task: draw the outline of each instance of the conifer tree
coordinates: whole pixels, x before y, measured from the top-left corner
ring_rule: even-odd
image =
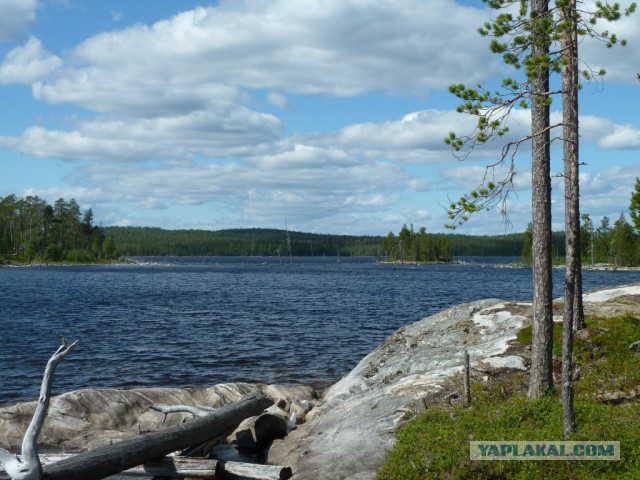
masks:
[[[518,106],[531,109],[532,126],[530,136],[506,143],[499,160],[488,166],[479,187],[450,205],[449,214],[453,228],[469,219],[470,214],[499,205],[506,220],[506,203],[515,173],[515,157],[522,142],[532,140],[532,186],[534,310],[532,361],[529,395],[535,397],[542,395],[552,387],[551,238],[549,155],[550,129],[563,125],[565,129],[565,146],[570,155],[565,155],[568,168],[576,167],[575,172],[567,175],[567,205],[571,206],[568,223],[573,231],[579,231],[578,185],[577,164],[577,97],[578,83],[577,50],[578,36],[590,36],[605,40],[608,47],[618,43],[617,37],[607,31],[595,31],[598,20],[616,21],[621,17],[620,5],[597,2],[595,11],[579,14],[575,2],[568,0],[557,0],[554,9],[550,10],[548,0],[515,1],[505,0],[484,0],[492,9],[505,11],[479,30],[481,34],[495,37],[490,46],[492,51],[503,55],[504,62],[518,69],[524,66],[525,78],[519,81],[509,78],[503,80],[501,91],[490,92],[481,88],[467,88],[462,84],[450,86],[450,91],[464,101],[457,110],[478,116],[476,129],[471,135],[460,137],[452,132],[445,142],[464,157],[476,145],[508,133],[507,121],[511,111]],[[572,233],[571,271],[568,275],[572,301],[567,313],[572,326],[580,326],[580,321],[574,322],[575,314],[581,312],[581,278],[578,273],[580,249],[575,247],[577,237]],[[552,94],[563,93],[563,98],[575,119],[565,116],[562,124],[551,126],[549,122],[549,108]],[[559,73],[564,70],[569,87],[555,92],[549,90],[549,71]],[[604,69],[596,73],[587,69],[582,72],[586,79],[605,74]],[[508,166],[502,178],[496,179],[496,170],[503,167]],[[519,14],[513,15],[507,8],[520,5]],[[561,48],[552,53],[550,45],[559,43]],[[624,14],[629,14],[636,9],[633,3]]]
[[[634,190],[632,193],[631,197],[629,210],[632,221],[636,231],[640,234],[640,179],[636,177],[636,181]]]

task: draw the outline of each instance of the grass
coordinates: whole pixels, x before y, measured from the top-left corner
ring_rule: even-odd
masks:
[[[628,345],[640,339],[640,318],[626,315],[613,318],[588,318],[586,336],[576,339],[574,355],[577,370],[575,387],[575,407],[578,430],[570,440],[620,441],[621,461],[469,461],[469,444],[470,440],[563,440],[562,425],[562,407],[557,391],[544,398],[533,400],[525,398],[528,377],[523,371],[500,376],[490,382],[473,382],[472,387],[472,406],[434,406],[399,430],[395,446],[378,472],[378,480],[445,479],[640,479],[640,397],[615,404],[602,401],[603,392],[618,392],[630,398],[640,391],[640,354],[630,349]],[[531,327],[518,333],[518,342],[531,342]],[[555,344],[560,345],[561,328],[555,328]]]

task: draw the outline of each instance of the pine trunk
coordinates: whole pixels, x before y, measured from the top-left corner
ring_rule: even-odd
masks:
[[[552,285],[551,214],[550,143],[549,122],[549,65],[543,61],[538,66],[531,79],[532,156],[532,253],[533,275],[533,325],[532,358],[529,389],[529,396],[533,398],[542,396],[553,387],[552,360],[553,336]],[[534,60],[547,56],[549,52],[549,37],[543,26],[544,18],[548,16],[548,0],[531,0],[531,16],[533,21],[532,44],[532,56]]]
[[[575,9],[575,0],[572,0],[562,11],[562,19],[567,25],[563,32],[561,42],[564,61],[562,71],[563,109],[563,141],[565,190],[566,267],[562,351],[562,387],[563,427],[565,440],[575,431],[576,426],[573,402],[573,367],[572,363],[573,343],[573,329],[581,324],[581,303],[581,283],[579,279],[581,267],[580,258],[579,174],[578,155],[578,104],[577,45]]]

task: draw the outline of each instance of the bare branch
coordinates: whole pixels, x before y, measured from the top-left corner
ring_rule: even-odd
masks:
[[[36,410],[23,439],[22,446],[22,461],[5,450],[0,449],[0,463],[13,480],[40,480],[42,473],[42,468],[37,449],[37,440],[42,428],[49,406],[54,373],[55,369],[76,346],[79,340],[68,346],[64,337],[60,346],[47,362],[42,382]]]

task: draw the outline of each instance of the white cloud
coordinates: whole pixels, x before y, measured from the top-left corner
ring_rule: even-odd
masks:
[[[443,140],[453,131],[459,136],[473,134],[477,119],[475,117],[450,110],[424,110],[407,114],[401,120],[378,123],[370,123],[354,124],[344,128],[337,133],[318,136],[312,140],[323,145],[338,145],[351,153],[371,158],[386,158],[397,162],[418,164],[451,162],[455,158],[451,149]],[[527,135],[526,129],[530,123],[528,111],[513,110],[509,122],[511,128],[508,135],[484,145],[476,145],[469,159],[478,160],[489,158],[497,158],[501,153],[503,144]],[[464,157],[466,152],[459,152],[456,156]]]
[[[601,67],[606,70],[605,82],[635,83],[637,71],[633,66],[640,64],[640,19],[638,12],[628,17],[623,17],[620,21],[611,23],[609,22],[599,21],[595,30],[600,33],[607,31],[611,34],[615,34],[620,39],[628,40],[628,46],[623,47],[619,44],[607,49],[604,41],[588,38],[581,44],[582,68],[590,68],[597,72]],[[620,3],[622,11],[628,7],[631,1],[626,0]],[[593,4],[588,9],[594,11]]]
[[[267,95],[267,102],[271,105],[281,109],[289,109],[290,107],[286,96],[273,92],[269,92]]]
[[[478,40],[476,28],[485,14],[480,10],[460,6],[449,0],[433,0],[425,10],[422,0],[364,2],[353,0],[307,1],[304,7],[286,0],[248,2],[221,2],[219,6],[192,10],[150,26],[142,25],[94,36],[72,49],[64,69],[46,82],[34,86],[36,98],[53,103],[70,103],[100,111],[122,111],[124,100],[135,94],[153,102],[163,99],[165,86],[182,85],[188,92],[189,86],[207,84],[233,84],[245,89],[264,89],[286,93],[353,95],[374,91],[423,94],[434,88],[442,88],[460,78],[475,82],[496,72],[500,61],[489,53],[484,42]],[[104,92],[109,92],[114,104],[104,101]],[[480,59],[484,59],[482,70],[476,68]]]
[[[448,0],[415,0],[306,0],[302,3],[283,0],[223,0],[215,6],[188,11],[152,25],[138,25],[93,36],[58,57],[48,53],[35,37],[11,52],[0,67],[0,83],[31,83],[35,99],[56,105],[74,105],[90,111],[66,130],[50,122],[26,128],[20,137],[0,137],[0,145],[31,155],[79,162],[66,181],[73,186],[59,192],[61,196],[162,211],[185,205],[223,211],[231,226],[242,224],[281,226],[283,217],[317,231],[395,231],[405,221],[441,226],[443,213],[433,206],[433,198],[469,191],[479,185],[486,161],[499,158],[503,144],[529,134],[530,118],[527,110],[512,111],[508,136],[478,148],[467,162],[425,178],[415,172],[435,170],[428,164],[456,162],[444,139],[452,130],[461,135],[473,132],[475,118],[448,110],[425,109],[404,114],[389,114],[387,121],[354,123],[329,134],[319,126],[318,133],[285,138],[285,125],[278,117],[258,111],[266,104],[285,111],[282,118],[291,117],[302,94],[309,103],[327,96],[375,95],[427,96],[457,81],[473,84],[503,75],[500,57],[491,54],[475,30],[487,17],[487,10],[465,7]],[[638,148],[638,128],[595,116],[580,117],[584,142],[598,141],[600,148]],[[520,197],[514,197],[509,212],[523,228],[528,223],[530,178],[529,164],[519,159],[516,187]],[[407,196],[428,198],[427,209],[408,208]],[[120,223],[132,222],[113,207],[108,219]],[[499,214],[493,214],[477,228],[500,224]],[[631,41],[638,36],[637,22],[628,31]],[[596,188],[596,180],[588,178],[583,191]],[[585,42],[585,53],[595,55],[595,45]],[[623,64],[629,57],[614,57],[614,65]],[[32,5],[32,14],[36,3],[22,0],[11,4]],[[528,160],[528,146],[522,144],[523,159]],[[554,209],[562,208],[556,192]]]
[[[600,217],[606,215],[616,219],[622,211],[627,211],[631,194],[635,185],[635,179],[640,177],[640,165],[633,164],[621,167],[617,166],[598,172],[581,173],[580,177],[581,189],[581,212],[588,213],[593,217]]]
[[[0,41],[14,40],[23,36],[25,32],[26,27],[34,21],[36,17],[37,0],[3,0],[0,3]]]
[[[112,202],[123,202],[133,206],[148,204],[160,206],[167,202],[187,205],[220,204],[237,218],[249,218],[254,224],[266,225],[281,221],[285,215],[292,221],[313,219],[312,223],[338,215],[372,212],[395,205],[399,200],[401,191],[410,187],[410,183],[416,180],[413,175],[389,163],[345,161],[345,156],[338,151],[298,146],[287,153],[258,157],[246,162],[233,161],[206,165],[162,165],[161,169],[150,166],[95,164],[80,167],[71,179],[78,184],[100,185],[104,192],[108,192]]]
[[[625,125],[615,125],[612,133],[604,136],[601,139],[598,144],[602,149],[631,149],[635,150],[640,149],[640,130],[632,125],[627,124]]]
[[[199,155],[219,156],[256,154],[281,137],[281,123],[273,116],[254,112],[243,107],[237,107],[225,112],[206,112],[198,111],[180,116],[145,119],[112,119],[100,118],[82,122],[72,131],[47,130],[41,127],[30,127],[19,137],[0,137],[0,144],[38,157],[52,157],[69,160],[87,160],[121,162],[144,162],[150,159],[190,160]]]
[[[47,52],[43,47],[41,41],[34,37],[30,37],[26,44],[15,48],[8,53],[0,65],[0,84],[30,84],[41,79],[46,77],[61,66],[62,62],[60,58]]]

